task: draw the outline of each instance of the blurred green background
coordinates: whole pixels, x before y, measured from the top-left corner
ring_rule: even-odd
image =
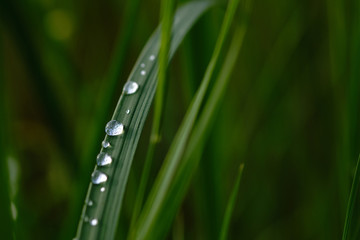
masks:
[[[246,163],[229,235],[229,239],[340,239],[342,232],[348,196],[359,148],[360,26],[359,22],[360,8],[357,0],[322,0],[316,1],[254,0],[242,49],[223,103],[205,150],[202,161],[169,235],[168,239],[179,239],[182,231],[185,239],[217,239],[226,205],[240,162]],[[0,0],[0,41],[1,121],[2,201],[6,202],[10,195],[12,213],[16,220],[13,226],[18,239],[70,239],[75,233],[92,168],[103,137],[105,123],[110,119],[125,82],[142,48],[159,22],[160,1],[110,1],[28,0],[20,1]],[[224,6],[220,5],[204,15],[184,41],[170,65],[161,143],[157,149],[152,175],[153,180],[208,64],[224,13]],[[151,112],[134,160],[120,222],[119,240],[127,230],[147,148],[151,123]],[[109,76],[115,76],[118,80],[111,92],[107,90]],[[104,100],[110,103],[107,108],[98,108]],[[1,210],[6,215],[7,205],[3,205]]]

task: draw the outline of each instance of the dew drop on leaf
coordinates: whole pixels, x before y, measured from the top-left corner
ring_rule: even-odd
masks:
[[[95,218],[90,220],[90,225],[92,226],[96,226],[98,224],[98,220]]]
[[[143,70],[140,72],[142,76],[145,76],[146,75],[146,71],[144,70]]]
[[[106,124],[105,131],[107,135],[111,136],[115,136],[120,135],[124,133],[124,125],[115,120],[111,120]]]
[[[106,153],[102,152],[97,155],[97,159],[96,159],[98,167],[99,166],[103,166],[110,165],[112,163],[112,159],[110,155]]]
[[[151,61],[155,60],[155,56],[153,55],[152,54],[149,58],[150,62]]]
[[[129,82],[126,82],[124,86],[123,91],[126,95],[130,95],[135,93],[138,90],[139,86],[136,82],[131,81],[127,81]]]
[[[106,148],[110,147],[110,143],[108,141],[104,140],[102,143],[102,147],[105,148]]]
[[[106,174],[98,170],[96,170],[92,173],[91,178],[93,184],[98,184],[96,185],[106,182],[108,178]]]

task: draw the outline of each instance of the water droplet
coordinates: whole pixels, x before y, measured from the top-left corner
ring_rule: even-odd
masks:
[[[106,190],[105,187],[103,187],[99,190],[102,192],[104,192]]]
[[[112,163],[112,159],[110,155],[106,153],[102,152],[97,155],[97,159],[96,159],[98,167],[99,166],[103,166],[110,165]]]
[[[153,55],[152,54],[149,58],[150,62],[151,61],[155,60],[155,56]]]
[[[129,114],[130,112],[130,110],[128,108],[126,111],[126,114]]]
[[[142,62],[140,66],[142,67],[140,68],[143,68],[145,67],[145,64],[143,63]]]
[[[139,86],[136,82],[130,81],[128,81],[124,86],[123,90],[125,94],[129,95],[133,94],[138,90]]]
[[[115,136],[120,135],[124,133],[124,125],[115,120],[112,120],[108,122],[105,128],[105,131],[107,135],[111,136]]]
[[[105,148],[106,148],[110,147],[110,143],[108,141],[104,140],[102,143],[102,147]]]
[[[92,226],[96,226],[98,224],[98,220],[95,218],[90,220],[90,225]]]
[[[143,70],[140,72],[142,76],[146,75],[146,71],[144,70]]]
[[[84,222],[88,222],[89,220],[89,219],[86,215],[84,218]]]
[[[92,177],[92,183],[95,184],[100,184],[106,182],[108,177],[107,176],[107,175],[100,171],[99,170],[95,170],[92,174],[91,179]]]
[[[89,206],[93,206],[93,201],[91,200],[89,200],[85,203]]]

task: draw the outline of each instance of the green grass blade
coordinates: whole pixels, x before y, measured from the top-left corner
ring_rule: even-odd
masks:
[[[160,139],[160,125],[164,102],[164,93],[165,89],[166,73],[168,61],[169,48],[170,46],[171,28],[173,17],[174,0],[163,0],[161,3],[161,45],[159,55],[159,73],[155,98],[154,116],[153,120],[152,127],[149,144],[144,166],[140,181],[139,187],[135,202],[130,225],[130,233],[133,229],[142,205],[146,187],[151,168],[154,153],[156,146]]]
[[[190,138],[188,146],[185,151],[183,160],[170,187],[170,188],[163,205],[161,207],[158,219],[162,219],[157,224],[157,234],[164,235],[170,227],[170,224],[175,216],[190,183],[190,181],[199,163],[206,138],[211,129],[214,118],[219,107],[227,85],[229,81],[231,72],[235,65],[240,49],[246,29],[246,25],[237,29],[235,33],[230,47],[222,68],[207,102]],[[162,237],[156,236],[158,238]]]
[[[356,199],[358,195],[359,186],[360,180],[360,170],[359,168],[360,156],[359,156],[356,167],[355,174],[353,181],[349,198],[348,203],[347,211],[345,221],[342,239],[345,240],[352,239],[350,234],[350,230],[351,226],[357,224],[357,222],[353,223],[353,215],[355,207]]]
[[[158,222],[160,210],[165,201],[166,195],[171,185],[172,180],[174,177],[179,164],[187,142],[203,101],[206,92],[217,62],[226,37],[227,35],[239,2],[238,0],[231,0],[229,3],[224,19],[220,34],[214,50],[213,54],[200,87],[178,131],[167,155],[164,163],[156,180],[153,188],[147,201],[143,211],[141,214],[136,230],[133,234],[135,239],[146,239],[151,238],[151,231],[154,231],[154,224]]]
[[[157,71],[157,63],[156,58],[159,51],[160,33],[159,28],[145,46],[132,72],[129,77],[129,81],[133,81],[138,83],[139,87],[138,91],[131,95],[122,95],[120,98],[112,119],[121,122],[125,127],[125,134],[116,137],[106,136],[105,140],[109,142],[111,146],[100,150],[111,155],[113,161],[110,167],[100,167],[96,166],[94,170],[99,170],[107,175],[108,179],[105,183],[98,185],[90,183],[82,215],[79,224],[76,238],[81,239],[113,239],[115,234],[125,189],[133,158],[140,135],[156,89]],[[212,4],[209,2],[193,2],[187,4],[178,10],[175,15],[175,21],[173,26],[170,50],[170,56],[172,56],[186,34],[201,14],[209,8]],[[97,220],[96,227],[90,224],[93,219]],[[141,71],[146,71],[145,75],[141,74]],[[90,200],[94,204],[88,204]],[[144,63],[145,67],[140,66]],[[126,110],[130,110],[129,114]]]
[[[241,179],[243,171],[244,165],[245,164],[241,164],[239,168],[238,174],[228,203],[227,206],[225,214],[219,240],[225,240],[227,239],[230,222],[233,211],[238,193]]]

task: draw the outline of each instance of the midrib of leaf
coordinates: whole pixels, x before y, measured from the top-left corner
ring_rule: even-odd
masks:
[[[157,71],[157,61],[149,61],[149,56],[154,54],[156,58],[159,50],[159,29],[157,29],[144,48],[128,80],[137,81],[140,87],[136,94],[128,96],[121,96],[114,113],[112,119],[117,120],[125,125],[125,135],[118,137],[106,137],[112,146],[109,150],[103,148],[102,151],[107,152],[112,156],[113,160],[111,167],[94,167],[108,175],[109,179],[106,183],[99,186],[90,183],[86,200],[91,199],[95,204],[90,207],[84,205],[83,212],[79,224],[76,238],[81,239],[113,239],[115,234],[125,189],[132,161],[140,135],[156,89]],[[172,56],[186,34],[201,14],[205,12],[212,4],[211,2],[201,2],[188,3],[177,11],[175,15],[175,20],[172,31],[172,35],[169,55]],[[99,224],[94,227],[83,221],[85,216],[99,219]],[[146,76],[140,76],[140,63],[145,63],[147,72]],[[100,192],[100,187],[106,187],[105,192]],[[128,115],[124,112],[128,109],[132,112]]]
[[[177,133],[166,157],[163,165],[155,182],[148,199],[141,214],[136,228],[134,234],[134,239],[148,239],[151,231],[158,219],[160,209],[164,203],[166,196],[166,194],[169,190],[172,180],[176,174],[176,170],[179,164],[188,139],[201,106],[210,81],[212,76],[221,51],[239,2],[239,0],[231,0],[229,3],[213,54],[199,89],[196,94],[194,99],[191,104]]]

